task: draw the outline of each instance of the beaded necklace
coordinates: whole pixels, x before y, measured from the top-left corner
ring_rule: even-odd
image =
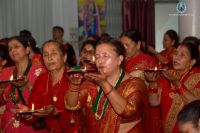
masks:
[[[24,105],[25,103],[25,101],[22,95],[23,89],[23,87],[17,87],[13,85],[12,86],[10,96],[10,98],[13,104],[16,105],[18,102],[19,104],[20,98],[22,102]],[[32,65],[30,61],[24,73],[23,72],[23,76],[27,76],[28,73]],[[15,90],[16,88],[19,96],[19,97],[16,98],[15,95]],[[13,75],[14,75],[14,78],[17,78],[17,75],[16,70]]]
[[[103,92],[102,88],[100,87],[99,91],[95,100],[94,104],[92,108],[92,112],[96,113],[95,114],[96,121],[97,120],[98,120],[102,119],[105,113],[108,106],[108,102],[109,104],[107,97],[106,99],[103,106],[102,113],[101,111],[100,115],[97,114],[98,110],[99,103],[102,96]],[[118,89],[119,86],[122,80],[125,75],[125,73],[126,72],[122,71],[118,79],[116,85],[115,83],[114,89]]]

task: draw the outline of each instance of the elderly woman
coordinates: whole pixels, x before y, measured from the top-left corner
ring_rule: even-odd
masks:
[[[79,129],[77,123],[73,124],[71,124],[71,117],[72,113],[70,111],[66,111],[65,109],[64,100],[64,96],[66,92],[69,88],[69,81],[67,75],[67,70],[65,66],[65,61],[66,63],[67,56],[65,53],[63,45],[62,45],[55,41],[50,40],[44,43],[42,48],[42,52],[44,63],[48,71],[48,72],[45,73],[38,77],[33,87],[33,89],[29,100],[29,104],[28,107],[20,105],[20,109],[23,111],[27,111],[29,106],[30,109],[32,104],[34,104],[35,109],[39,111],[31,116],[22,117],[26,118],[25,123],[31,124],[35,122],[38,118],[43,118],[44,120],[45,125],[49,132],[55,133],[59,132],[74,132]]]
[[[103,133],[128,132],[141,133],[146,132],[146,113],[148,105],[147,98],[147,93],[145,83],[141,79],[128,75],[123,69],[123,64],[125,56],[125,50],[122,44],[118,41],[114,39],[110,38],[106,38],[105,40],[101,40],[97,45],[95,53],[96,63],[99,73],[89,73],[84,76],[87,80],[86,80],[79,86],[82,77],[79,74],[71,75],[71,80],[70,89],[67,91],[65,99],[66,108],[69,110],[74,111],[84,108],[86,111],[86,132],[91,133]]]
[[[8,85],[9,86],[4,89],[4,99],[6,103],[6,109],[2,117],[2,123],[1,127],[3,132],[5,133],[16,132],[14,133],[21,132],[19,133],[36,132],[29,126],[27,126],[20,122],[20,121],[16,116],[17,103],[18,104],[27,104],[28,102],[29,97],[32,90],[32,87],[36,79],[42,72],[46,71],[42,65],[40,64],[36,64],[32,63],[29,59],[29,55],[30,49],[26,39],[23,37],[16,36],[11,38],[10,39],[8,43],[8,51],[11,58],[15,65],[11,71],[7,69],[7,75],[5,76],[9,76],[9,80],[11,78],[16,79],[20,78],[22,80],[14,82],[13,82]]]
[[[162,116],[161,118],[164,132],[168,132],[177,133],[179,132],[176,123],[176,118],[179,112],[185,104],[189,103],[192,101],[200,98],[200,70],[198,66],[199,62],[199,53],[197,45],[196,45],[189,43],[186,43],[179,45],[176,52],[173,56],[173,66],[175,70],[171,70],[163,71],[164,77],[160,77],[157,82],[157,73],[153,72],[149,72],[145,74],[150,84],[149,93],[150,91],[149,98],[151,106],[156,106],[161,105],[161,112]]]

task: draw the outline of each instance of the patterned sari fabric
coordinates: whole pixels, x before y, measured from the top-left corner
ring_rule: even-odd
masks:
[[[0,126],[1,124],[1,118],[5,109],[5,102],[3,98],[3,94],[5,87],[9,84],[7,83],[4,83],[0,84]],[[5,69],[4,67],[0,74],[0,81],[2,81],[9,80],[9,79],[13,72],[15,67],[6,67]]]
[[[166,61],[168,62],[162,63],[157,60],[157,64],[159,68],[165,68],[169,69],[173,68],[172,60],[174,52],[176,51],[176,48],[172,48],[172,49],[168,51],[164,50],[159,53],[168,60]]]
[[[149,55],[145,54],[144,53],[140,51],[135,57],[131,58],[126,58],[125,63],[125,71],[135,77],[139,77],[143,79],[144,79],[144,77],[143,70],[145,69],[154,68],[155,66],[155,59]]]
[[[57,108],[59,113],[57,115],[50,117],[46,117],[44,120],[46,126],[49,132],[56,133],[63,133],[67,132],[71,133],[75,133],[78,129],[79,128],[76,121],[74,124],[71,124],[70,122],[72,114],[70,111],[65,110],[64,97],[66,92],[69,88],[69,81],[67,75],[66,77],[66,72],[67,70],[64,71],[62,78],[59,82],[54,85],[52,85],[53,81],[52,80],[49,72],[47,72],[39,76],[36,81],[33,87],[33,89],[31,95],[29,99],[29,104],[28,104],[31,109],[32,102],[35,106],[35,109],[39,109],[44,108],[44,107],[49,105],[53,105]],[[32,124],[38,120],[39,119],[35,117],[25,122],[27,125],[31,125]],[[76,120],[76,116],[74,116]]]
[[[149,55],[145,54],[144,53],[140,51],[135,57],[129,59],[128,57],[125,61],[125,71],[128,73],[130,73],[135,70],[143,70],[149,68],[154,67],[155,63],[154,58]]]
[[[82,84],[81,86],[81,90],[82,92],[86,92],[88,94],[86,97],[82,97],[82,101],[81,102],[83,105],[85,113],[86,113],[85,118],[86,132],[89,133],[116,133],[120,131],[131,133],[136,133],[134,132],[141,133],[146,133],[147,129],[147,121],[148,107],[147,92],[145,83],[140,79],[135,77],[134,79],[133,77],[126,80],[121,83],[117,90],[127,101],[130,106],[126,106],[126,107],[123,113],[119,115],[115,113],[110,103],[108,103],[108,106],[104,115],[102,119],[97,120],[95,117],[95,112],[92,112],[92,107],[96,98],[98,91],[98,87],[92,83],[87,81]],[[98,111],[96,112],[101,112],[103,108],[104,102],[106,100],[106,96],[103,94],[99,102]],[[122,127],[126,127],[127,128],[122,128]]]
[[[148,55],[143,53],[144,52],[140,52],[138,55],[131,59],[126,59],[125,66],[126,73],[127,72],[131,74],[131,75],[135,77],[139,77],[145,80],[143,70],[145,69],[154,68],[156,64],[156,59]],[[149,132],[152,133],[160,133],[160,128],[158,127],[162,126],[160,124],[160,118],[159,111],[160,113],[159,107],[151,107],[149,110],[149,128]]]
[[[3,114],[1,122],[1,129],[2,129],[4,133],[9,133],[13,132],[18,133],[25,133],[30,132],[28,133],[37,132],[33,130],[31,126],[26,126],[18,120],[16,118],[16,109],[18,109],[17,104],[18,103],[22,104],[22,101],[19,95],[19,92],[16,87],[14,87],[10,82],[9,85],[5,88],[3,96],[4,96],[4,100],[6,101],[6,105],[5,103],[6,108]],[[33,85],[36,79],[42,72],[46,71],[43,66],[34,64],[30,65],[29,63],[30,67],[29,71],[27,71],[27,75],[26,75],[28,79],[30,84]],[[30,92],[29,88],[24,87],[22,88],[21,89],[21,94],[24,100],[24,102],[28,103],[29,95],[30,97]],[[10,75],[14,75],[15,71],[16,73],[16,68],[14,68],[12,74]],[[13,102],[12,93],[15,101],[17,101],[16,103]],[[18,102],[16,99],[20,99]],[[40,132],[44,132],[46,131],[42,131]],[[10,80],[10,77],[9,78]]]
[[[163,79],[158,81],[159,84],[157,85],[162,88],[161,97],[161,106],[162,118],[163,132],[168,133],[177,133],[179,132],[178,129],[176,122],[177,116],[179,112],[183,107],[186,103],[185,103],[180,95],[171,85],[167,80],[166,80]],[[195,96],[200,97],[200,69],[198,68],[193,68],[191,71],[186,74],[182,80],[182,84],[184,84],[188,91],[189,91]]]

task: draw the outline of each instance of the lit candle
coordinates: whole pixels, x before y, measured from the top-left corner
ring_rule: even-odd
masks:
[[[31,110],[34,111],[34,104],[32,102],[32,106]]]
[[[87,69],[86,65],[84,68],[85,72]]]
[[[13,79],[13,73],[10,78],[11,82]]]
[[[86,72],[87,68],[85,65],[84,68],[83,67],[82,72]]]
[[[92,60],[92,62],[95,62],[95,57],[93,55]]]
[[[155,67],[155,71],[157,71],[157,67]]]

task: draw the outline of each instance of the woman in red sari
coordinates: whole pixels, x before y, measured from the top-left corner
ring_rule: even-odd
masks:
[[[158,66],[160,68],[169,68],[171,69],[173,67],[172,62],[172,56],[175,51],[177,46],[179,42],[179,38],[176,32],[176,31],[169,29],[171,30],[166,31],[163,38],[163,46],[164,50],[160,52],[160,53],[155,50],[155,49],[150,46],[146,46],[148,47],[148,51],[154,55],[156,57]]]
[[[4,97],[6,108],[3,114],[2,119],[2,125],[1,123],[2,132],[7,133],[13,132],[18,133],[25,133],[30,132],[28,133],[37,132],[33,130],[31,126],[27,126],[20,122],[20,121],[17,116],[16,111],[18,109],[17,104],[21,103],[22,104],[27,104],[28,102],[29,97],[32,90],[32,87],[34,83],[36,78],[43,72],[45,71],[45,68],[41,65],[36,64],[32,63],[29,59],[29,47],[26,39],[23,37],[16,36],[9,39],[8,46],[8,51],[11,58],[15,64],[15,66],[13,69],[6,71],[8,72],[6,76],[9,76],[9,80],[11,78],[16,79],[21,78],[21,80],[10,83],[9,84],[4,90]],[[41,132],[46,132],[45,130],[41,130]]]
[[[150,93],[149,95],[150,103],[153,106],[161,105],[161,110],[162,118],[161,116],[163,132],[167,132],[177,133],[179,132],[177,127],[176,120],[177,115],[184,105],[191,102],[192,101],[200,98],[200,69],[198,65],[199,63],[199,52],[197,46],[193,44],[189,43],[185,43],[178,46],[177,50],[173,57],[173,66],[175,70],[171,70],[165,71],[163,73],[165,78],[162,77],[158,79],[157,83],[156,80],[156,73],[146,73],[147,78],[149,79],[150,87],[149,89]]]
[[[130,30],[123,32],[120,37],[120,39],[124,46],[126,50],[125,70],[125,71],[135,77],[139,77],[145,80],[144,75],[144,70],[147,69],[151,68],[155,66],[155,59],[149,55],[141,51],[143,50],[140,50],[140,46],[142,42],[142,38],[140,33],[136,30]],[[156,108],[158,107],[153,107],[149,109],[149,119],[150,123],[148,124],[149,126],[150,133],[160,133],[159,126],[160,123],[159,118],[159,110]],[[153,119],[154,123],[151,122]]]
[[[154,58],[153,59],[150,55],[146,54],[140,50],[141,45],[142,41],[142,39],[141,35],[139,31],[135,29],[131,29],[122,33],[120,37],[120,40],[124,46],[126,51],[125,67],[125,71],[135,77],[139,77],[143,79],[144,79],[144,77],[143,70],[146,69],[154,67],[155,63]]]
[[[25,119],[26,117],[25,123],[28,124],[32,124],[38,120],[39,118],[43,118],[44,120],[45,125],[49,132],[54,133],[62,133],[66,132],[73,133],[77,131],[78,127],[77,122],[73,123],[71,123],[71,120],[72,114],[70,111],[66,111],[65,109],[64,100],[64,96],[66,92],[69,88],[69,81],[67,75],[67,70],[65,66],[65,62],[67,58],[63,45],[62,45],[55,41],[48,41],[43,44],[42,51],[44,63],[48,71],[38,77],[33,87],[33,88],[29,101],[28,107],[23,106],[19,106],[22,111],[26,111],[30,109],[31,109],[32,104],[34,104],[35,110],[39,109],[39,113],[35,113],[31,116],[26,116]]]
[[[96,61],[96,65],[98,69],[99,73],[91,73],[84,75],[88,80],[84,81],[79,87],[79,83],[81,82],[81,75],[77,74],[71,75],[72,81],[71,79],[70,89],[67,91],[65,99],[66,109],[74,111],[84,108],[86,112],[87,133],[114,133],[118,132],[139,133],[146,133],[146,115],[148,106],[147,93],[146,87],[144,81],[139,78],[130,76],[130,75],[124,72],[123,67],[124,56],[125,50],[122,44],[118,41],[114,39],[110,38],[106,38],[100,41],[97,45],[95,53]]]

